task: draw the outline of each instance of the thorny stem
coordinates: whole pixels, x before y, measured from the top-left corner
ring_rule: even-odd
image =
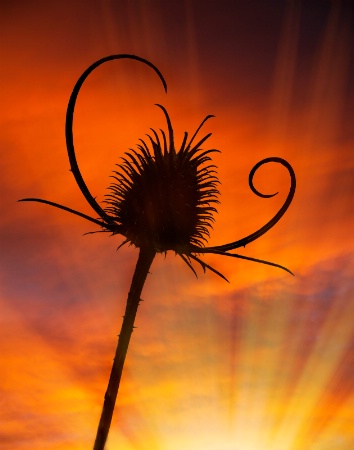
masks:
[[[100,420],[94,445],[94,450],[104,450],[111,423],[120,382],[124,364],[132,332],[134,327],[134,323],[140,300],[140,296],[152,263],[156,253],[152,248],[140,248],[139,255],[128,296],[125,313],[119,337],[115,356],[106,393],[104,398],[104,402]]]

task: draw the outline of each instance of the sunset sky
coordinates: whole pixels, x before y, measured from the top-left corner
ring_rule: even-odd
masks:
[[[290,180],[285,168],[273,163],[261,168],[254,178],[260,192],[279,194],[266,200],[254,195],[248,185],[248,173],[259,160],[274,155],[288,160],[296,172],[297,190],[292,205],[279,223],[259,240],[238,251],[243,255],[267,260],[289,267],[295,276],[269,266],[219,256],[205,256],[205,260],[224,274],[230,283],[197,267],[198,279],[174,253],[156,256],[144,289],[128,354],[107,446],[107,450],[353,450],[354,446],[354,201],[354,7],[344,0],[179,0],[0,1],[1,91],[1,139],[0,382],[0,450],[84,450],[92,448],[138,250],[127,246],[115,251],[123,239],[102,233],[83,235],[99,228],[74,215],[37,203],[17,203],[18,199],[39,196],[94,216],[69,171],[64,131],[67,102],[77,78],[94,61],[110,54],[129,53],[148,59],[160,69],[168,84],[167,95],[153,70],[135,61],[111,61],[96,70],[84,85],[78,99],[74,127],[78,162],[90,191],[102,203],[111,174],[124,152],[136,145],[151,128],[166,128],[164,117],[155,104],[160,102],[170,111],[177,147],[186,131],[193,133],[206,114],[216,115],[202,129],[213,134],[207,146],[221,150],[212,157],[218,168],[221,195],[210,243],[216,245],[239,239],[259,229],[279,210],[289,192]]]

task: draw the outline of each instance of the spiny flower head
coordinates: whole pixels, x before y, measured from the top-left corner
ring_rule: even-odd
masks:
[[[296,182],[294,170],[286,160],[278,157],[271,157],[263,159],[252,168],[249,175],[249,186],[254,193],[263,198],[272,197],[277,194],[263,194],[256,189],[253,183],[254,174],[263,165],[269,163],[279,163],[288,170],[291,182],[289,193],[283,205],[270,221],[258,230],[245,237],[229,243],[210,247],[205,246],[208,239],[218,201],[218,181],[215,165],[209,163],[211,159],[210,155],[219,150],[202,148],[203,143],[210,137],[211,132],[198,141],[196,137],[202,126],[212,115],[205,118],[189,141],[186,132],[180,148],[176,151],[172,124],[165,108],[158,104],[165,116],[168,132],[161,131],[160,137],[152,128],[147,141],[141,140],[136,150],[131,149],[125,155],[112,176],[114,181],[108,189],[105,199],[105,208],[101,207],[88,189],[79,169],[75,153],[72,128],[75,106],[79,91],[90,73],[105,62],[118,59],[130,59],[138,61],[152,68],[158,76],[167,92],[167,85],[161,73],[150,61],[134,55],[121,54],[108,56],[97,61],[86,69],[76,83],[69,100],[66,118],[66,143],[71,170],[79,187],[87,201],[100,218],[98,219],[51,201],[34,198],[26,198],[21,201],[34,201],[44,203],[68,211],[100,226],[102,231],[120,234],[125,237],[123,244],[130,243],[141,249],[147,249],[155,253],[160,253],[172,250],[176,252],[196,275],[191,260],[198,262],[204,270],[208,269],[225,279],[222,274],[200,259],[198,255],[210,253],[252,261],[277,267],[291,273],[288,269],[278,264],[229,252],[237,248],[243,247],[259,238],[275,225],[285,213],[290,205],[295,194]]]
[[[201,146],[211,134],[209,134],[193,145],[197,133],[209,116],[204,120],[188,144],[186,132],[180,150],[176,152],[170,119],[164,106],[158,105],[165,114],[169,131],[167,136],[161,129],[161,139],[155,130],[151,129],[152,135],[148,135],[148,144],[142,139],[136,149],[126,153],[113,176],[114,181],[109,188],[110,193],[105,196],[108,206],[104,209],[119,225],[119,232],[126,237],[127,241],[138,247],[151,247],[157,252],[165,252],[172,250],[179,254],[189,254],[192,246],[204,246],[209,236],[209,230],[214,220],[213,213],[217,209],[212,205],[219,202],[217,198],[219,193],[217,186],[219,182],[216,175],[215,165],[206,165],[211,159],[209,155],[218,150],[212,149],[203,151]]]

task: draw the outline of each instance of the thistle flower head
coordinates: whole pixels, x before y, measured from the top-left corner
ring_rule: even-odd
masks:
[[[175,251],[196,275],[191,261],[197,261],[204,270],[208,269],[225,279],[222,274],[200,259],[198,255],[210,253],[248,260],[277,267],[291,273],[288,269],[278,264],[229,252],[244,246],[259,238],[274,226],[286,212],[291,203],[295,193],[296,181],[294,170],[286,160],[278,157],[271,157],[263,159],[254,166],[249,175],[249,184],[252,191],[262,198],[272,197],[277,194],[265,194],[258,191],[253,184],[253,178],[256,171],[266,163],[279,163],[288,170],[291,182],[289,192],[283,205],[270,221],[258,230],[245,237],[229,243],[210,247],[206,246],[212,224],[219,193],[217,186],[219,182],[216,172],[216,166],[210,163],[212,153],[219,151],[214,149],[203,149],[202,145],[211,136],[211,132],[199,140],[197,136],[202,126],[211,116],[207,116],[189,140],[186,132],[179,150],[175,148],[173,128],[168,113],[162,105],[156,105],[163,111],[167,125],[167,133],[161,130],[160,135],[154,130],[133,149],[126,153],[112,176],[114,181],[109,187],[105,199],[105,208],[101,207],[88,189],[79,169],[75,153],[72,127],[75,107],[78,94],[84,82],[91,72],[105,62],[118,59],[130,59],[138,61],[152,68],[160,79],[167,92],[167,85],[160,71],[150,61],[134,55],[122,54],[108,56],[93,63],[80,77],[75,85],[69,100],[66,119],[66,143],[71,170],[79,187],[87,201],[99,217],[98,219],[53,202],[36,198],[26,198],[21,201],[34,201],[48,204],[77,215],[100,226],[102,231],[108,231],[125,237],[123,244],[130,243],[142,249],[148,249],[155,253]]]

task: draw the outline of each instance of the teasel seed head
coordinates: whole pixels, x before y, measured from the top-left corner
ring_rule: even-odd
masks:
[[[243,247],[259,238],[273,227],[286,212],[294,197],[296,186],[295,172],[287,161],[278,157],[269,157],[258,162],[251,170],[249,176],[249,185],[254,194],[263,198],[270,198],[277,194],[265,194],[258,191],[253,184],[253,178],[256,171],[262,166],[269,163],[279,163],[288,170],[291,182],[289,192],[283,204],[276,214],[260,229],[245,237],[229,243],[209,247],[205,246],[210,235],[219,194],[216,167],[211,161],[210,155],[219,151],[215,149],[204,150],[202,146],[211,133],[198,140],[197,135],[203,125],[212,115],[206,117],[189,140],[186,132],[179,150],[175,148],[173,127],[166,109],[161,105],[156,105],[163,111],[167,125],[167,133],[161,130],[159,135],[153,128],[145,140],[141,140],[136,149],[130,149],[112,174],[113,180],[105,197],[105,208],[101,207],[88,189],[79,169],[75,153],[72,128],[75,107],[78,94],[88,75],[100,65],[109,61],[120,59],[129,59],[138,61],[150,67],[156,73],[167,93],[167,85],[160,71],[146,59],[131,54],[119,54],[105,57],[95,62],[85,70],[76,83],[69,100],[66,118],[66,139],[70,168],[81,191],[87,201],[99,217],[98,219],[54,202],[35,198],[27,198],[20,201],[34,201],[51,205],[77,215],[101,227],[101,231],[122,235],[125,239],[121,246],[127,243],[157,253],[165,253],[170,250],[179,255],[192,271],[196,274],[191,261],[198,262],[204,270],[209,269],[226,280],[222,274],[199,258],[200,255],[209,253],[247,260],[280,268],[292,274],[290,270],[278,264],[230,252],[235,249]]]

